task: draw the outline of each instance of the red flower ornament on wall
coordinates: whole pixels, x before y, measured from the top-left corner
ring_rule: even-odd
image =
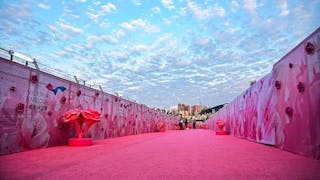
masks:
[[[82,94],[81,90],[78,90],[76,94],[78,97]]]
[[[281,89],[281,82],[280,81],[276,81],[275,84],[276,89],[279,89],[277,90]]]
[[[20,114],[22,114],[24,111],[24,104],[22,103],[18,103],[18,105],[16,107],[16,112]]]
[[[310,42],[308,42],[305,48],[305,52],[306,51],[308,55],[313,55],[315,50],[315,49],[314,45]]]
[[[60,103],[63,104],[66,102],[66,97],[64,96],[62,96],[60,100]]]
[[[37,75],[31,75],[30,77],[30,81],[34,84],[38,82],[39,80]]]

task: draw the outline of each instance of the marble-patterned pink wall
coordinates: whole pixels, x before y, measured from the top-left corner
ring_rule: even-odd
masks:
[[[101,139],[160,131],[157,127],[158,122],[165,123],[166,130],[173,130],[178,120],[174,117],[137,103],[69,81],[51,75],[16,63],[5,59],[0,58],[0,155],[29,150],[67,144],[68,138],[76,136],[74,128],[72,125],[64,123],[63,115],[67,110],[75,108],[84,109],[91,108],[101,113],[100,122],[93,125],[85,136],[95,139]]]
[[[320,29],[318,29],[303,41],[275,64],[271,72],[250,87],[225,107],[212,116],[206,123],[209,128],[214,130],[218,130],[215,124],[216,120],[224,120],[226,123],[226,130],[230,131],[231,135],[241,138],[261,143],[273,145],[278,148],[309,157],[320,159]]]

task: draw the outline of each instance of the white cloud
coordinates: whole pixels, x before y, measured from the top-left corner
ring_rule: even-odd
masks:
[[[217,4],[215,4],[213,10],[214,13],[213,14],[214,16],[223,17],[227,14],[226,13],[223,7],[222,7]]]
[[[127,90],[140,90],[142,88],[139,86],[130,86],[132,87],[128,87]]]
[[[162,5],[166,8],[170,10],[174,9],[175,7],[173,1],[174,0],[161,0]]]
[[[80,15],[71,14],[70,16],[74,18],[80,18]]]
[[[109,27],[110,23],[106,20],[102,22],[99,24],[99,26],[104,28]]]
[[[130,22],[125,22],[120,24],[121,27],[130,31],[136,31],[137,29],[141,29],[145,31],[146,32],[151,33],[155,33],[160,31],[160,29],[156,26],[152,25],[149,23],[139,18],[134,20],[133,20]]]
[[[124,60],[129,58],[129,56],[126,52],[114,51],[110,51],[106,53],[106,56],[110,58],[112,58],[116,60]]]
[[[233,0],[231,3],[231,8],[233,12],[237,10],[236,9],[239,7],[239,4],[237,0]]]
[[[57,29],[55,26],[49,25],[48,26],[51,30],[56,31]]]
[[[105,42],[109,44],[118,44],[119,42],[120,41],[116,38],[112,36],[108,35],[97,35],[99,36],[94,35],[90,35],[87,37],[88,41],[87,47],[90,48],[91,48],[96,44],[101,42]]]
[[[255,14],[256,13],[257,5],[256,0],[244,0],[243,8],[246,10],[248,10],[251,14]]]
[[[135,45],[135,46],[128,48],[131,50],[129,51],[136,52],[140,52],[138,53],[143,52],[144,52],[148,50],[148,46],[144,45]]]
[[[115,33],[117,37],[118,38],[122,37],[126,35],[124,31],[121,29],[120,29],[115,32]]]
[[[80,28],[77,28],[70,25],[65,24],[60,22],[56,23],[63,29],[69,32],[76,34],[82,34],[83,32],[84,31]]]
[[[150,47],[150,49],[158,48],[161,44],[169,40],[172,36],[172,34],[166,34],[164,35],[159,37]]]
[[[176,64],[183,66],[184,66],[188,65],[192,63],[192,61],[188,59],[184,59],[177,62],[179,63]]]
[[[137,5],[135,6],[140,6],[142,4],[141,1],[142,0],[132,0],[133,4]]]
[[[100,15],[99,14],[95,14],[88,12],[87,13],[88,18],[92,20],[94,23],[98,23]]]
[[[136,29],[134,26],[127,22],[122,23],[120,25],[121,27],[130,31],[135,31]]]
[[[218,4],[216,3],[214,6],[206,8],[202,8],[196,3],[192,1],[189,1],[187,5],[191,12],[196,18],[201,19],[206,19],[212,17],[224,17],[226,14],[225,9]]]
[[[101,2],[100,1],[96,1],[95,0],[94,5],[98,5],[97,6],[101,4]]]
[[[50,6],[49,6],[45,4],[41,3],[37,5],[39,6],[38,7],[42,8],[43,9],[50,9]]]
[[[280,3],[280,7],[281,11],[280,16],[286,16],[291,12],[288,10],[288,6],[287,1],[283,1]]]
[[[113,11],[116,11],[117,9],[115,5],[109,2],[110,3],[106,3],[108,4],[102,6],[102,9],[105,11],[103,12],[109,13]]]
[[[153,13],[158,14],[162,11],[161,10],[159,7],[154,7],[151,9]]]
[[[187,4],[189,8],[196,17],[200,19],[205,19],[209,17],[210,15],[210,10],[208,9],[201,9],[195,2],[189,1],[191,2],[187,2],[189,3]]]

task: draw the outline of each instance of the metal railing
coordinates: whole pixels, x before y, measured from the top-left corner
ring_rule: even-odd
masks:
[[[0,57],[10,60],[15,62],[41,71],[55,76],[64,79],[80,84],[84,85],[84,86],[99,90],[103,92],[105,92],[102,87],[101,85],[93,83],[87,82],[86,80],[78,78],[76,75],[72,75],[65,72],[59,69],[53,68],[47,65],[37,61],[36,59],[18,52],[14,50],[8,50],[4,48],[0,47]],[[122,98],[136,102],[136,100],[133,100],[127,97],[120,97]],[[112,93],[108,92],[106,93],[112,94],[116,96],[120,95],[116,92]]]

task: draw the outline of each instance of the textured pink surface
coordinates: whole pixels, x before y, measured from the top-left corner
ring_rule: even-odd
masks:
[[[226,126],[233,136],[261,143],[274,145],[279,148],[306,156],[320,159],[320,28],[306,39],[274,65],[272,72],[268,74],[249,88],[224,108],[214,115],[206,122],[209,128],[217,130],[215,123],[218,119],[226,121]],[[306,46],[311,43],[314,47],[314,51],[311,53],[307,53]]]
[[[4,59],[0,59],[0,155],[5,154],[33,149],[67,144],[68,138],[72,137],[76,137],[73,125],[64,122],[64,113],[68,110],[76,108],[81,109],[93,109],[97,111],[101,114],[100,122],[93,125],[89,130],[86,135],[91,138],[96,139],[102,139],[157,131],[157,123],[164,123],[164,129],[174,129],[177,119],[169,115],[164,114],[158,111],[136,103],[87,87],[50,75]]]
[[[195,130],[173,131],[167,131],[163,133],[153,133],[102,140],[96,140],[92,146],[84,147],[76,147],[61,146],[24,152],[8,155],[0,156],[0,173],[2,179],[114,179],[118,180],[125,179],[183,179],[189,180],[202,179],[200,180],[224,179],[320,179],[320,162],[316,160],[277,149],[273,147],[247,141],[231,136],[216,136],[213,131],[197,129]]]

